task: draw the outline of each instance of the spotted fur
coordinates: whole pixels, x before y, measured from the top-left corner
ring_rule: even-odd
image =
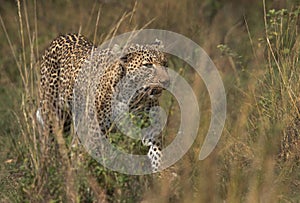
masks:
[[[107,63],[115,54],[115,49],[110,49],[102,50],[99,52],[94,52],[96,46],[82,35],[76,34],[67,34],[58,37],[52,41],[49,47],[42,56],[41,67],[40,92],[40,105],[37,112],[37,119],[44,129],[51,129],[51,125],[58,121],[66,120],[72,113],[73,90],[77,81],[84,80],[87,78],[80,78],[83,68],[89,62],[91,57],[96,58],[95,66],[101,64],[103,72],[100,76],[95,93],[95,103],[98,122],[103,135],[108,135],[109,129],[111,128],[113,115],[112,102],[113,98],[122,95],[126,95],[126,91],[132,90],[131,86],[121,82],[124,77],[132,81],[137,80],[138,90],[136,94],[128,101],[130,112],[142,118],[148,117],[149,112],[151,108],[159,105],[158,98],[162,90],[161,86],[166,86],[169,82],[169,77],[166,68],[167,61],[165,55],[157,49],[157,45],[132,45],[125,49],[125,54],[120,57],[112,63]],[[146,131],[142,138],[143,144],[149,147],[148,156],[150,159],[153,171],[158,171],[160,166],[161,158],[161,138],[157,135],[160,130],[159,127],[155,127],[151,130]]]

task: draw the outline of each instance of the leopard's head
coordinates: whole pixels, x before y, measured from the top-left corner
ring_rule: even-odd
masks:
[[[163,89],[168,87],[170,83],[170,78],[167,69],[167,58],[165,54],[160,50],[161,45],[162,46],[160,41],[155,41],[155,43],[147,45],[133,45],[128,47],[125,51],[125,55],[121,57],[122,65],[126,73],[126,78],[130,82],[141,85],[138,89],[139,94],[150,97],[159,97]]]

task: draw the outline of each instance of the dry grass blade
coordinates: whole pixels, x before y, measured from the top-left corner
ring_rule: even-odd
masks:
[[[299,21],[300,7],[292,1],[276,1],[256,0],[252,2],[242,1],[236,4],[225,1],[181,1],[163,0],[155,3],[148,1],[116,1],[112,0],[64,1],[2,1],[0,8],[1,37],[0,66],[0,153],[0,202],[154,202],[299,202],[300,169],[299,164],[300,73],[299,64]],[[71,133],[61,132],[61,122],[54,133],[40,133],[35,118],[37,103],[39,57],[55,36],[76,31],[91,38],[95,44],[107,41],[127,31],[137,31],[148,27],[169,30],[185,35],[200,45],[213,60],[223,79],[227,98],[227,119],[223,134],[214,152],[204,161],[198,161],[198,152],[209,127],[211,116],[211,101],[202,80],[188,64],[172,55],[169,56],[169,67],[173,69],[191,85],[198,100],[201,111],[201,118],[199,126],[199,135],[193,146],[182,159],[169,169],[158,175],[138,176],[131,176],[108,170],[92,158],[79,143],[75,143]],[[168,119],[164,134],[164,143],[170,144],[177,135],[180,122],[180,105],[171,94],[161,99],[164,107],[168,106]],[[146,149],[137,152],[141,147],[139,142],[115,132],[113,125],[109,135],[113,144],[123,150],[146,155]],[[229,47],[231,52],[227,54],[221,53],[215,48],[220,44]],[[125,46],[136,37],[132,35]]]

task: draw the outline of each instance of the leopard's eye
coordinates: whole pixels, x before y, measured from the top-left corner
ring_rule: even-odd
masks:
[[[151,63],[143,63],[143,66],[146,66],[148,68],[152,68],[153,66],[153,64]]]

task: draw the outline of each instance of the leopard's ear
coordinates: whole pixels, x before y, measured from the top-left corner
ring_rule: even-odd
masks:
[[[159,45],[163,45],[163,42],[160,40],[156,38],[153,44]]]
[[[158,39],[157,40],[156,38],[154,42],[150,44],[150,46],[156,49],[160,49],[164,48],[164,45],[162,41]]]
[[[125,71],[125,63],[129,62],[128,61],[128,56],[129,58],[128,54],[126,54],[122,55],[122,49],[119,44],[114,44],[111,50],[112,50],[113,54],[119,55],[120,53],[121,55],[119,62],[121,70],[121,71],[125,73],[126,69]]]

